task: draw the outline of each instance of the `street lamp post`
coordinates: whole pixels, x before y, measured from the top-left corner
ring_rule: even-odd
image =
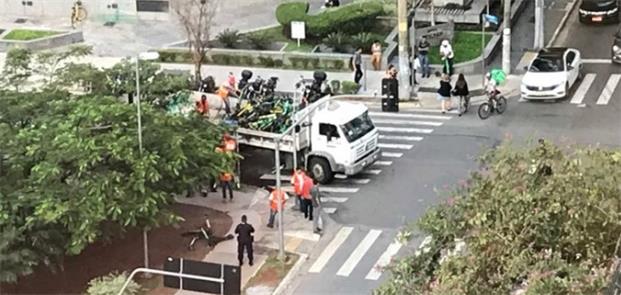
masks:
[[[136,72],[136,100],[137,116],[138,136],[139,154],[142,158],[143,151],[142,136],[141,104],[140,93],[140,79],[139,66],[140,60],[155,60],[159,58],[159,54],[156,52],[143,52],[138,54],[136,58],[135,70]],[[145,228],[143,228],[143,240],[144,258],[144,262],[145,268],[149,268],[148,241],[148,230]]]

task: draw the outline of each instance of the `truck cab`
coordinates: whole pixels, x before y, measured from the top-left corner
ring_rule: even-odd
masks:
[[[378,146],[378,131],[368,114],[368,109],[364,104],[339,101],[330,101],[318,108],[310,116],[310,150],[305,154],[307,170],[321,183],[329,183],[333,178],[335,173],[342,173],[346,175],[354,175],[360,172],[378,159],[380,154]]]

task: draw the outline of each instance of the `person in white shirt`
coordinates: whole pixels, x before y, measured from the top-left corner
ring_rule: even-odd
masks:
[[[486,93],[488,94],[490,98],[495,96],[500,93],[497,88],[497,83],[493,78],[492,80],[491,75],[489,72],[486,74],[485,89]]]
[[[439,49],[442,60],[444,65],[443,68],[443,73],[448,74],[450,77],[453,73],[453,65],[454,53],[451,45],[448,40],[443,40]]]

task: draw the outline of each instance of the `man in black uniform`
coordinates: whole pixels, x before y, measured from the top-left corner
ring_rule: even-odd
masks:
[[[246,250],[249,261],[249,265],[252,266],[253,264],[253,236],[254,230],[253,226],[247,223],[247,219],[246,215],[242,215],[241,219],[241,223],[236,226],[235,233],[239,236],[237,237],[238,243],[238,255],[239,265],[242,266],[243,264],[243,257],[244,247]]]

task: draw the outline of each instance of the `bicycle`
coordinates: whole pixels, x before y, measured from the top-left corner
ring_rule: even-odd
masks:
[[[492,94],[488,93],[488,101],[480,105],[478,111],[478,116],[483,120],[489,118],[494,111],[499,114],[503,114],[506,109],[507,105],[507,101],[505,97],[498,92]]]
[[[73,5],[71,11],[71,25],[74,30],[76,28],[76,24],[82,22],[86,19],[88,14],[86,9],[83,6],[81,1],[76,1]]]

